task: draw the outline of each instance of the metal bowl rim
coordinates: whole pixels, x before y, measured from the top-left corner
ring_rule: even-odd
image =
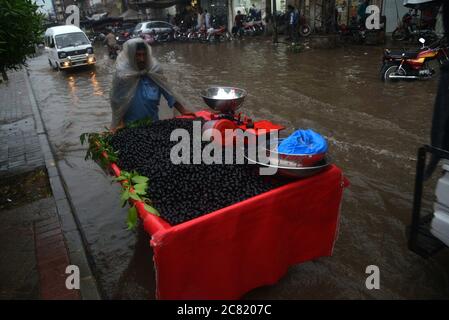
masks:
[[[314,156],[321,155],[325,156],[327,152],[311,154],[289,154],[276,151],[273,149],[269,149],[261,147],[265,150],[271,152],[288,157],[289,156],[297,156],[310,157]],[[278,143],[277,146],[279,145],[279,141],[280,142],[286,139],[287,138],[279,138],[281,139],[277,139],[274,141]]]
[[[277,169],[296,170],[303,170],[305,171],[310,170],[314,170],[326,167],[330,165],[331,164],[326,157],[324,160],[327,162],[324,164],[319,166],[309,167],[293,167],[277,166],[275,165],[262,163],[249,158],[245,155],[244,156],[245,158],[250,161],[256,164],[268,167],[279,168]]]
[[[244,89],[239,88],[235,87],[223,86],[210,86],[212,87],[208,87],[202,90],[200,94],[203,99],[208,99],[216,101],[225,100],[223,101],[233,100],[244,99],[247,95],[247,91]],[[231,98],[222,98],[218,99],[214,98],[204,95],[204,91],[205,92],[210,89],[215,89],[213,88],[232,89],[236,89],[242,91],[243,95],[239,97]]]

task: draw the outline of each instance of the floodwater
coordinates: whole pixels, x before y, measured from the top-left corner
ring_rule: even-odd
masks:
[[[268,119],[286,126],[288,132],[301,128],[312,128],[328,138],[333,162],[343,169],[352,184],[344,193],[339,234],[333,256],[293,266],[276,285],[258,288],[245,295],[245,299],[396,299],[449,298],[449,255],[447,249],[426,260],[407,250],[406,226],[410,224],[417,148],[429,141],[431,119],[437,83],[437,79],[413,82],[382,83],[379,76],[382,48],[357,46],[333,49],[307,49],[300,53],[289,51],[285,45],[273,46],[270,40],[262,38],[210,45],[194,43],[172,43],[154,47],[153,51],[162,63],[168,80],[190,101],[191,110],[207,109],[199,95],[200,90],[211,84],[230,85],[246,89],[248,94],[241,111],[254,119]],[[30,61],[31,80],[49,135],[85,237],[102,294],[106,298],[120,298],[153,299],[155,287],[149,238],[143,231],[129,232],[125,227],[126,210],[119,207],[119,187],[93,163],[84,161],[85,148],[79,144],[79,135],[84,132],[100,131],[110,123],[109,95],[114,66],[103,48],[97,48],[98,63],[95,70],[85,69],[73,72],[56,72],[51,70],[44,54]],[[365,285],[367,265],[377,265],[380,269],[380,290],[367,290]],[[431,209],[432,187],[426,190],[426,207]]]

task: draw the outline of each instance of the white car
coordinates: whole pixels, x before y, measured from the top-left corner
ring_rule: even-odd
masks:
[[[134,28],[133,35],[135,36],[139,36],[143,33],[165,34],[172,34],[174,31],[175,26],[169,23],[162,21],[148,21],[146,22],[142,22],[136,25],[135,30]]]
[[[92,45],[88,38],[82,30],[75,26],[71,25],[65,25],[48,28],[45,33],[44,40],[45,48],[47,53],[50,66],[55,69],[66,69],[86,65],[94,65],[96,61]]]

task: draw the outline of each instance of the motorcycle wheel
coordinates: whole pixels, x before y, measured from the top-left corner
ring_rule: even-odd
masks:
[[[209,42],[211,37],[208,36],[210,35],[201,34],[199,37],[199,41],[203,43],[205,43]]]
[[[406,33],[405,33],[404,29],[400,28],[396,28],[393,32],[392,35],[392,39],[396,41],[404,41],[407,37]]]
[[[188,34],[187,39],[190,41],[194,41],[198,40],[198,38],[196,34],[191,32],[191,33]]]
[[[397,75],[406,76],[406,72],[403,68],[399,68],[399,65],[391,63],[384,63],[381,70],[381,79],[383,82],[390,81],[394,82],[400,80],[398,79],[392,79],[391,80],[390,75],[394,74]]]
[[[299,32],[300,30],[300,35],[304,37],[308,37],[311,33],[312,31],[309,25],[306,24],[301,26]]]
[[[218,41],[216,42],[223,42],[227,41],[227,37],[226,33],[221,33],[223,34],[220,34],[216,40]]]

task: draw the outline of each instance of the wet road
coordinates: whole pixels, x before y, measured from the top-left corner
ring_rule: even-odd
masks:
[[[326,136],[330,143],[330,152],[335,163],[341,167],[351,182],[351,187],[345,191],[339,237],[332,257],[294,266],[276,285],[252,290],[245,298],[275,299],[418,298],[449,298],[449,255],[446,249],[427,261],[407,250],[405,229],[410,221],[417,147],[428,142],[437,80],[383,84],[380,80],[379,71],[382,48],[357,46],[330,50],[306,50],[300,53],[289,52],[283,44],[274,48],[269,40],[261,40],[239,41],[214,45],[175,43],[154,47],[153,51],[162,63],[168,80],[191,102],[191,109],[206,108],[198,94],[201,89],[211,84],[230,85],[244,88],[249,92],[241,112],[256,119],[269,119],[285,126],[291,131],[301,128],[312,128]],[[127,231],[125,225],[126,210],[119,209],[118,188],[94,163],[84,161],[84,149],[79,142],[79,135],[84,132],[99,131],[110,123],[109,95],[113,65],[102,48],[97,48],[98,63],[95,70],[82,70],[68,73],[51,71],[44,54],[30,61],[31,79],[49,136],[85,235],[103,295],[108,298],[154,299],[154,283],[149,237],[140,231],[134,233]],[[371,264],[379,266],[381,274],[381,290],[365,289],[365,268]],[[425,204],[430,208],[432,191],[430,186],[427,191]]]

